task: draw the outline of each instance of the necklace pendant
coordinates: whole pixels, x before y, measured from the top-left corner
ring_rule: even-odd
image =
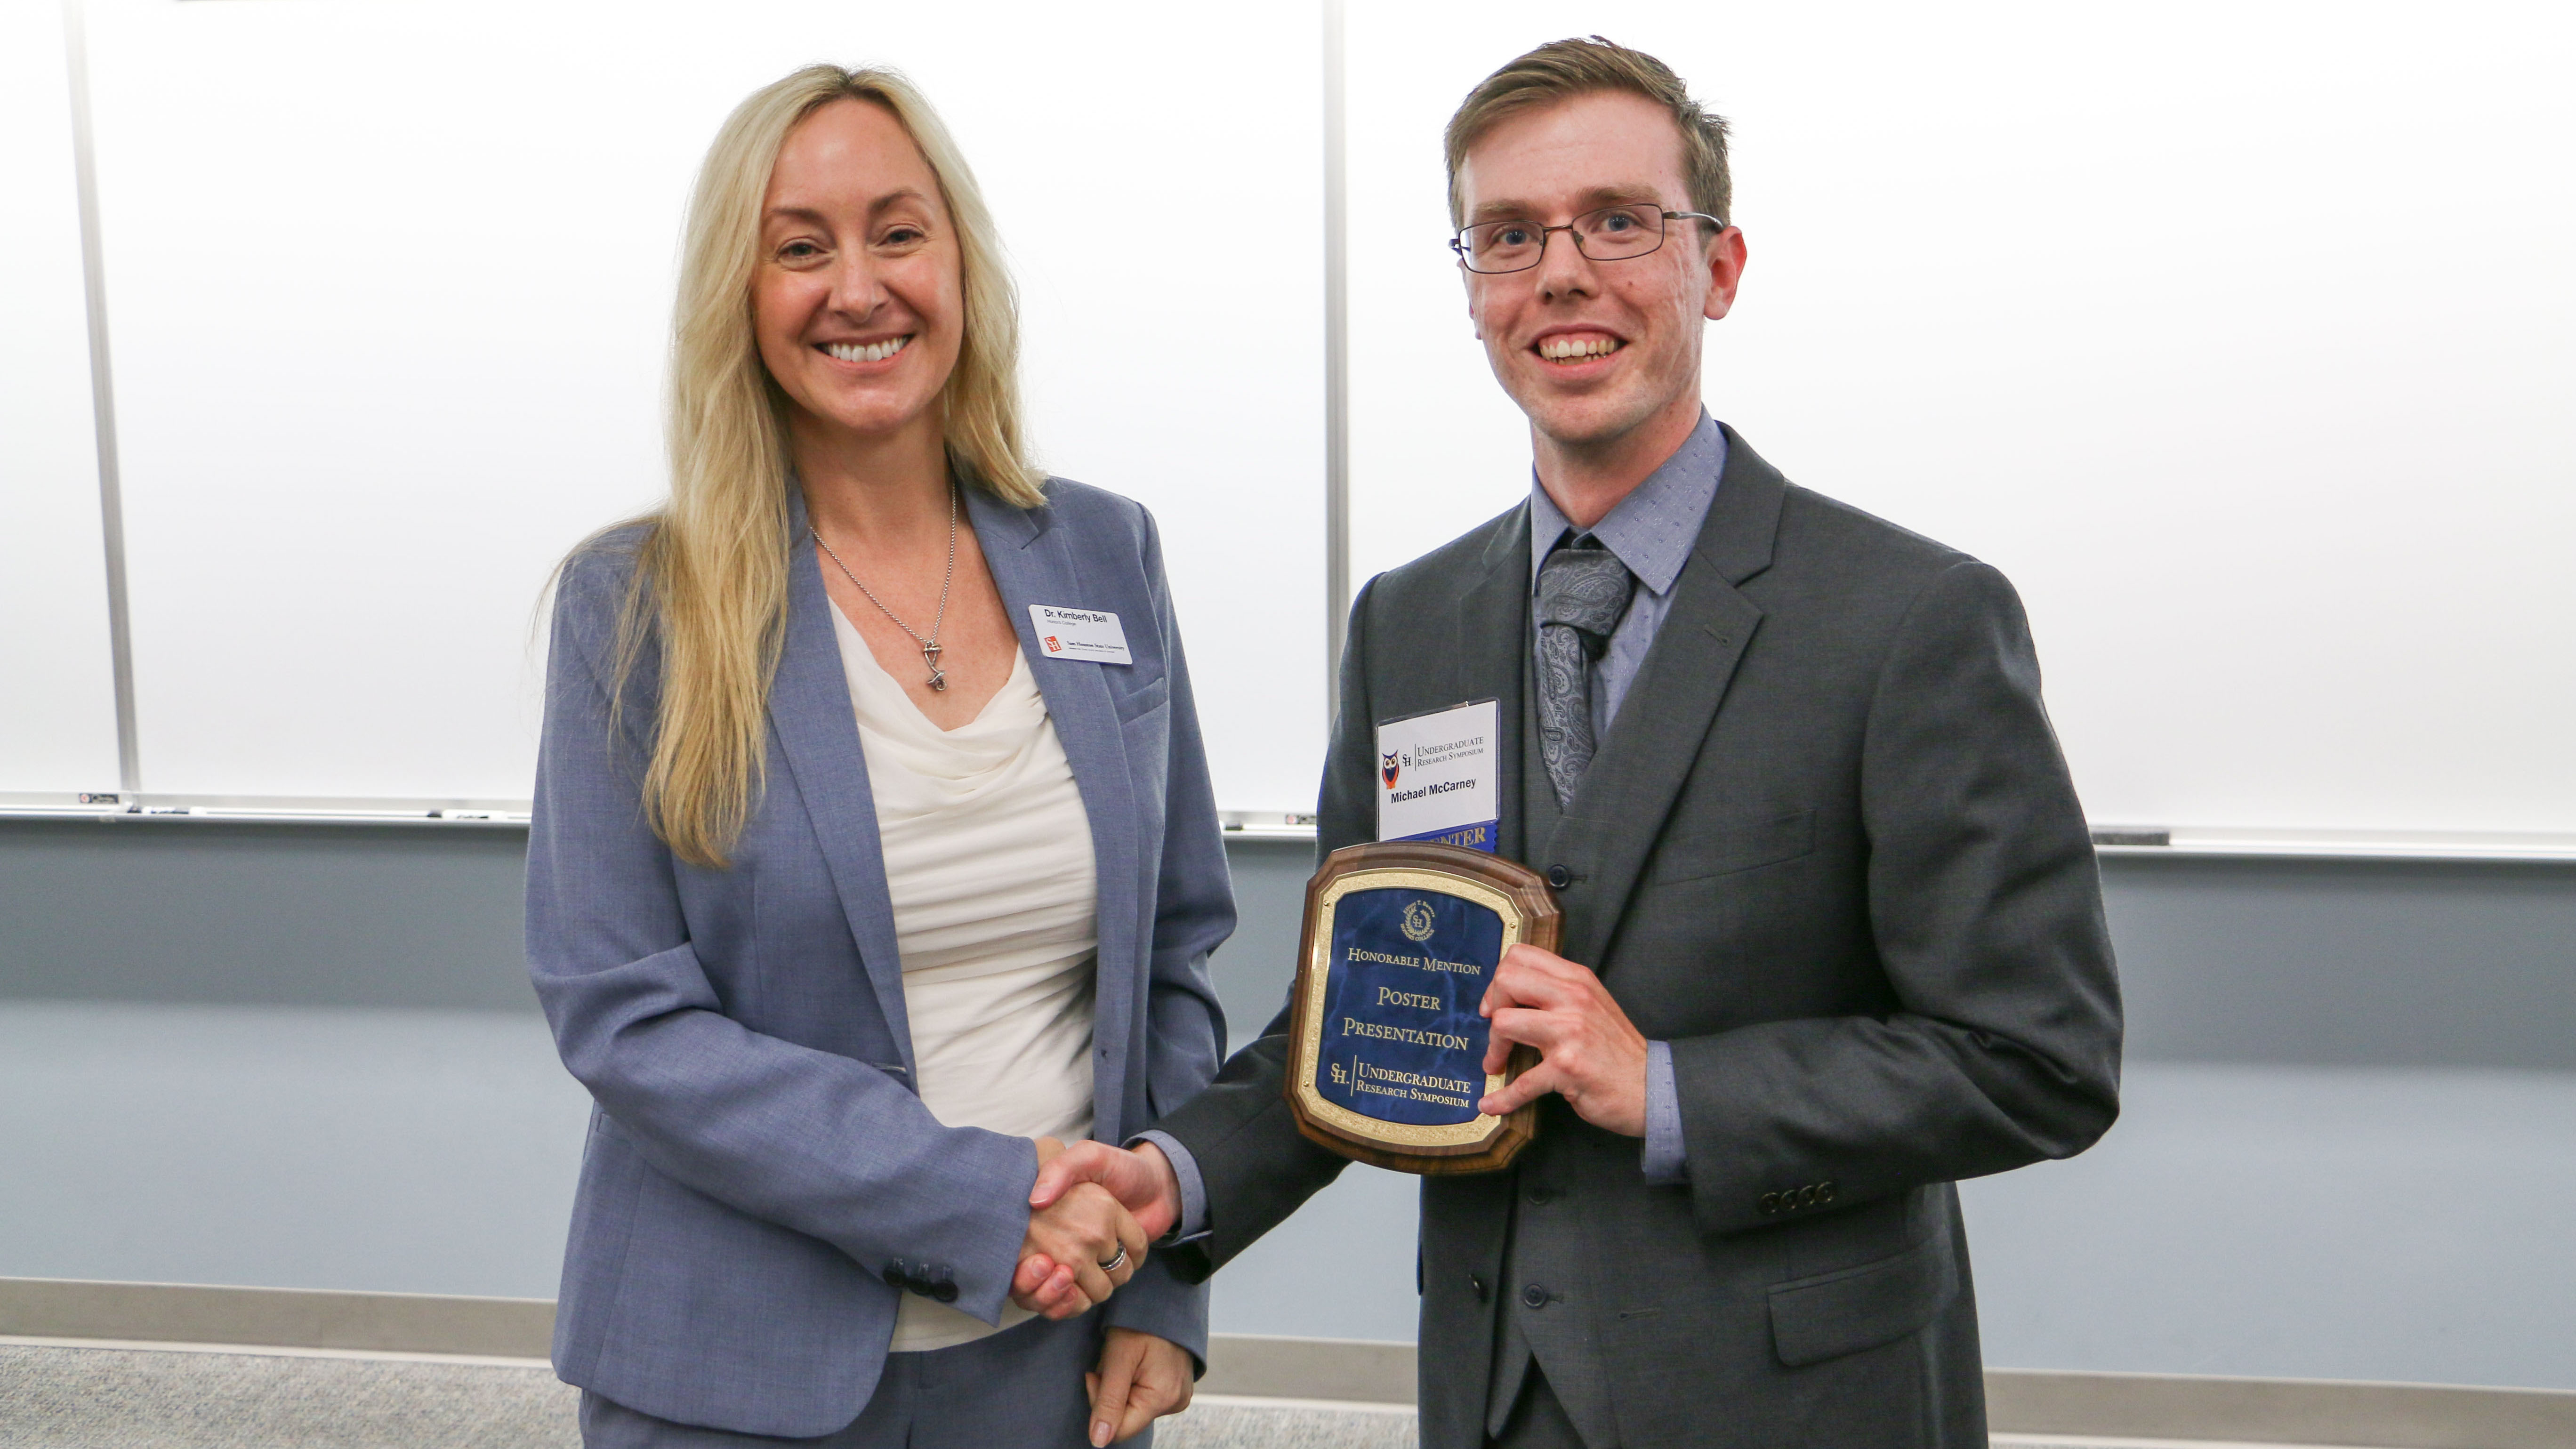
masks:
[[[934,667],[927,681],[928,687],[935,692],[943,692],[946,688],[944,672]]]

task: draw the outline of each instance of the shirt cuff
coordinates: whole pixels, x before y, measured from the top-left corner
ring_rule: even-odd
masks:
[[[1204,1181],[1189,1150],[1169,1134],[1156,1130],[1148,1130],[1129,1140],[1125,1145],[1131,1148],[1138,1142],[1150,1141],[1160,1149],[1171,1164],[1178,1182],[1182,1210],[1173,1229],[1163,1241],[1168,1244],[1187,1243],[1207,1236],[1209,1232],[1207,1205]]]
[[[1688,1181],[1686,1154],[1671,1047],[1666,1041],[1648,1042],[1645,1090],[1646,1129],[1642,1157],[1642,1174],[1651,1185],[1678,1185]]]

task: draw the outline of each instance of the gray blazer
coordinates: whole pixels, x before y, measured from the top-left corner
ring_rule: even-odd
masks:
[[[565,1380],[657,1417],[745,1433],[815,1437],[849,1424],[874,1391],[902,1291],[918,1291],[993,1322],[1006,1302],[1036,1167],[1026,1140],[938,1123],[919,1100],[891,909],[853,707],[799,498],[784,651],[772,689],[766,781],[728,870],[679,863],[640,818],[638,784],[655,705],[658,655],[647,648],[616,720],[608,708],[612,646],[637,534],[613,532],[566,567],[557,603],[527,876],[530,970],[567,1066],[596,1098],[566,1253],[553,1360]],[[1045,506],[1023,512],[969,489],[967,512],[1072,767],[1089,819],[1098,872],[1095,1135],[1119,1142],[1205,1085],[1223,1049],[1223,1018],[1204,963],[1235,922],[1227,866],[1154,523],[1141,506],[1085,485],[1050,479]],[[1147,1330],[1205,1355],[1207,1297],[1157,1256],[1102,1310],[1109,1324]],[[1031,634],[1032,602],[1116,611],[1134,657],[1127,667],[1050,659]]]
[[[1561,818],[1526,745],[1529,565],[1526,504],[1365,588],[1353,611],[1318,826],[1322,851],[1374,838],[1374,722],[1489,696],[1501,699],[1501,849],[1559,881],[1564,955],[1593,967],[1642,1033],[1671,1043],[1690,1175],[1684,1186],[1648,1186],[1637,1141],[1594,1129],[1550,1096],[1534,1146],[1505,1173],[1424,1181],[1421,1232],[1421,1414],[1426,1449],[1481,1445],[1492,1377],[1525,1338],[1560,1388],[1586,1391],[1622,1446],[1984,1446],[1980,1359],[1956,1181],[2082,1150],[2116,1115],[2120,1009],[2087,827],[2041,704],[2039,674],[2021,608],[2001,574],[1971,558],[1789,484],[1731,432],[1723,480],[1641,673]],[[1194,1274],[1226,1262],[1333,1177],[1343,1162],[1300,1138],[1281,1099],[1285,1013],[1199,1097],[1159,1124],[1193,1154],[1208,1190],[1210,1237],[1189,1249]]]

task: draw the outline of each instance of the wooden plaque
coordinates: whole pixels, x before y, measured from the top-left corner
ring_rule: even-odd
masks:
[[[1477,1112],[1476,1102],[1536,1062],[1535,1052],[1518,1047],[1501,1075],[1483,1073],[1489,1030],[1478,1009],[1505,949],[1521,942],[1554,951],[1561,918],[1545,881],[1531,869],[1489,853],[1451,845],[1406,841],[1351,846],[1331,853],[1309,883],[1292,1007],[1286,1095],[1302,1135],[1338,1154],[1380,1167],[1418,1174],[1466,1174],[1506,1167],[1535,1133],[1535,1104],[1498,1118]]]

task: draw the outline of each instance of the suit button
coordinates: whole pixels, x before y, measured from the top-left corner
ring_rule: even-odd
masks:
[[[931,1286],[927,1295],[938,1302],[944,1304],[954,1303],[959,1296],[959,1289],[953,1281],[943,1281]]]
[[[1555,889],[1565,889],[1572,881],[1572,874],[1568,868],[1560,863],[1549,866],[1546,876],[1548,884]]]
[[[1544,1206],[1554,1201],[1557,1195],[1553,1190],[1543,1187],[1537,1187],[1530,1190],[1527,1200],[1534,1205]]]
[[[1487,1300],[1489,1290],[1486,1282],[1481,1275],[1471,1274],[1469,1279],[1472,1290],[1480,1303]]]
[[[1776,1193],[1764,1193],[1758,1201],[1759,1209],[1764,1215],[1776,1215],[1780,1209],[1780,1196]]]
[[[1805,1185],[1799,1191],[1799,1205],[1802,1207],[1814,1205],[1817,1200],[1818,1188],[1814,1185]]]
[[[891,1263],[883,1270],[882,1277],[887,1284],[900,1290],[908,1288],[911,1280],[902,1263]]]
[[[1836,1194],[1836,1185],[1829,1180],[1818,1185],[1817,1190],[1817,1202],[1829,1205],[1834,1199]]]
[[[1522,1300],[1526,1306],[1534,1310],[1543,1308],[1549,1300],[1550,1296],[1543,1286],[1532,1284],[1525,1287],[1522,1296]]]

